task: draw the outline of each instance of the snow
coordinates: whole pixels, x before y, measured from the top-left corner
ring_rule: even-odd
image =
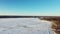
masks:
[[[51,22],[46,21],[38,19],[39,18],[8,18],[2,19],[1,17],[0,22],[0,34],[56,34],[52,31],[51,30]]]

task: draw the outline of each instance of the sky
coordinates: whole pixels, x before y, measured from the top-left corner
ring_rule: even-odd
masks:
[[[33,15],[46,16],[60,16],[60,0],[0,0],[0,15]]]

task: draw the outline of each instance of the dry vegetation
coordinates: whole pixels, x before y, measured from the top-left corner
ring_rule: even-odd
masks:
[[[59,29],[60,29],[60,17],[44,17],[40,20],[45,20],[53,22],[52,23],[52,29],[56,29],[54,31],[58,34],[60,34],[60,31],[56,31]]]

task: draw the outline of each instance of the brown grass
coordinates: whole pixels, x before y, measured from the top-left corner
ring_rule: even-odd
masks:
[[[40,20],[45,20],[53,22],[52,23],[52,29],[54,29],[54,31],[58,34],[60,34],[60,31],[57,31],[58,27],[60,27],[60,17],[44,17]]]

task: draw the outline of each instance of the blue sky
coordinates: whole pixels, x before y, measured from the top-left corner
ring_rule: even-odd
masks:
[[[0,0],[0,15],[37,15],[42,16],[40,15],[44,16],[46,15],[51,16],[49,15],[54,16],[60,16],[60,0]]]

